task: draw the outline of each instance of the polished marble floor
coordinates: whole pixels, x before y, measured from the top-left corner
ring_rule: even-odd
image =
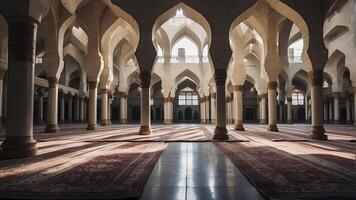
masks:
[[[220,151],[216,147],[212,142],[205,142],[203,143],[170,143],[156,164],[146,184],[141,197],[142,200],[155,200],[159,199],[180,200],[186,199],[191,200],[200,199],[204,200],[215,199],[229,200],[230,199],[254,200],[265,199],[246,178],[234,164]]]

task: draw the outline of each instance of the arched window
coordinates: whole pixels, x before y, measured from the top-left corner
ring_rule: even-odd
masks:
[[[302,54],[304,43],[303,39],[300,39],[289,46],[288,51],[289,62],[292,63],[301,63],[302,61]]]
[[[178,101],[178,105],[187,105],[185,106],[197,105],[199,104],[198,99],[199,101],[198,96],[194,91],[189,88],[185,88],[187,89],[183,89],[179,94]]]
[[[292,93],[292,105],[304,105],[304,94],[300,91],[298,90],[294,90]]]
[[[178,49],[182,48],[185,49],[185,55],[188,56],[198,56],[198,49],[196,45],[189,39],[187,37],[183,37],[177,42],[176,42],[172,49],[172,55],[173,57],[177,57],[178,55]]]

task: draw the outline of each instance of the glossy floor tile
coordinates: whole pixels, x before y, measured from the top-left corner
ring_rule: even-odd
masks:
[[[160,158],[153,170],[146,184],[140,199],[145,200],[173,200],[177,199],[182,200],[187,199],[191,200],[200,199],[204,200],[217,199],[227,200],[232,199],[254,200],[265,199],[251,184],[233,163],[221,152],[216,148],[214,144],[209,142],[205,143],[170,143]]]

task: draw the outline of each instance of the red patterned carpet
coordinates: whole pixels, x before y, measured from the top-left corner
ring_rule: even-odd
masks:
[[[356,199],[356,144],[353,142],[356,136],[355,127],[331,126],[327,126],[330,141],[316,141],[307,139],[310,127],[305,125],[283,126],[279,126],[280,133],[265,132],[265,126],[254,126],[246,126],[246,132],[231,132],[232,135],[239,135],[249,140],[251,142],[243,143],[215,143],[217,147],[225,153],[241,170],[261,192],[271,199]]]
[[[29,198],[33,199],[64,198],[68,199],[79,198],[83,199],[94,198],[112,198],[117,199],[138,198],[143,188],[144,184],[160,155],[167,144],[158,142],[154,143],[144,143],[140,142],[130,143],[125,142],[113,143],[92,143],[61,141],[53,141],[51,142],[41,142],[38,144],[40,153],[38,156],[24,159],[10,160],[4,160],[0,161],[0,199],[8,199]]]
[[[159,157],[161,153],[166,147],[166,142],[183,141],[208,142],[212,141],[214,127],[210,125],[175,125],[171,126],[153,125],[154,134],[147,136],[138,135],[138,125],[120,125],[105,127],[100,127],[95,131],[85,131],[85,125],[67,125],[61,126],[61,133],[55,134],[48,134],[42,133],[44,127],[35,127],[35,138],[38,142],[39,155],[30,158],[11,160],[0,160],[0,199],[17,199],[21,198],[44,199],[52,198],[81,199],[97,199],[101,198],[124,199],[134,199],[139,197],[145,182]],[[246,132],[235,132],[229,127],[230,142],[216,143],[216,146],[226,154],[241,170],[261,192],[271,199],[356,199],[356,134],[355,127],[349,126],[325,126],[330,141],[317,141],[308,139],[310,125],[279,125],[280,133],[266,132],[266,126],[258,125],[245,125]]]

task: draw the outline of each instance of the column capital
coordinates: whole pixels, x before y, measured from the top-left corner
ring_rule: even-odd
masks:
[[[119,92],[118,94],[120,98],[125,98],[125,100],[128,96],[126,92]]]
[[[291,96],[290,98],[289,96],[287,99],[288,102],[291,102],[292,100]]]
[[[216,98],[216,93],[215,92],[210,94],[211,98]]]
[[[242,91],[243,89],[243,85],[234,85],[233,88],[234,86],[234,91]]]
[[[268,83],[268,89],[275,90],[277,89],[277,82],[275,81],[271,81],[269,82]]]
[[[54,77],[48,77],[47,80],[48,80],[49,88],[53,88],[57,87],[58,82],[58,78]]]
[[[98,85],[98,81],[88,81],[89,89],[96,89]]]
[[[262,99],[267,97],[267,94],[261,94],[257,96],[259,97],[257,98]]]
[[[214,76],[216,84],[217,85],[225,85],[227,74],[226,69],[215,69],[215,73]]]
[[[164,103],[173,102],[173,98],[171,97],[166,97],[168,98],[164,98]]]
[[[144,88],[148,88],[150,87],[151,77],[151,72],[145,71],[141,71],[140,73],[140,77],[141,87]]]
[[[338,99],[341,98],[341,92],[334,92],[333,94],[332,92],[332,96],[334,99]]]
[[[322,86],[323,84],[323,70],[316,70],[309,72],[309,76],[311,83],[312,86]]]
[[[101,89],[102,94],[108,94],[110,90],[106,88],[102,88],[104,89]]]

